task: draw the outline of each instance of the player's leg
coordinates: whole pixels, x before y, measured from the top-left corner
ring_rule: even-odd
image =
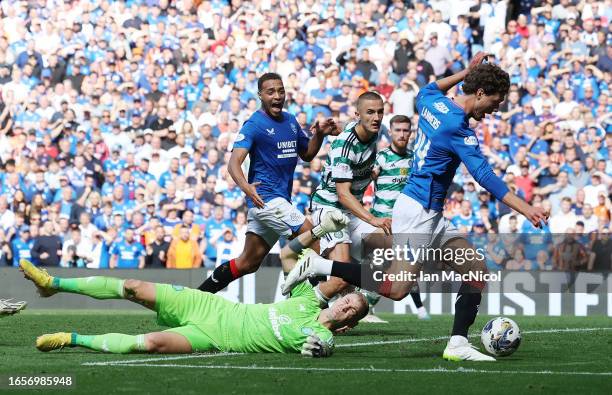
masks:
[[[289,237],[301,231],[305,231],[311,228],[310,223],[306,223],[306,219],[303,214],[283,198],[275,198],[266,203],[265,208],[250,208],[247,217],[247,235],[245,243],[245,248],[239,257],[224,263],[215,269],[212,275],[201,284],[198,288],[203,291],[215,293],[223,289],[231,282],[247,274],[255,272],[271,249],[281,236]]]
[[[430,317],[427,311],[422,302],[419,290],[418,284],[415,284],[415,285],[410,293],[410,295],[417,309],[417,317],[422,320],[426,320],[430,319]]]
[[[272,246],[261,236],[255,233],[247,231],[244,250],[239,257],[223,263],[216,268],[213,272],[198,288],[199,290],[212,293],[216,293],[227,287],[228,284],[242,276],[256,271],[265,257],[269,252]]]
[[[99,335],[83,335],[76,333],[62,333],[46,334],[41,336],[36,339],[36,347],[41,351],[50,351],[67,347],[81,347],[97,351],[120,354],[133,353],[192,353],[192,348],[191,344],[186,337],[178,333],[165,331],[138,335],[131,335],[116,333],[111,333]]]
[[[462,282],[458,292],[455,304],[455,314],[451,337],[444,352],[443,357],[448,360],[457,361],[467,360],[480,361],[494,361],[495,359],[489,356],[482,354],[471,346],[468,341],[468,333],[469,329],[474,322],[476,318],[481,300],[483,290],[486,284],[484,281],[476,281]],[[483,255],[483,259],[477,259],[461,264],[454,262],[445,262],[457,272],[461,274],[474,273],[478,273],[480,278],[487,272],[486,263]],[[475,249],[465,238],[453,238],[443,244],[442,248],[446,251],[448,249],[467,251]],[[452,256],[465,256],[465,253],[461,254],[455,254]]]
[[[23,272],[25,277],[33,282],[38,289],[41,296],[46,297],[50,296],[58,292],[63,292],[79,294],[89,296],[96,299],[126,299],[140,304],[150,309],[155,309],[156,295],[156,284],[148,282],[132,279],[123,279],[101,276],[94,276],[78,278],[66,278],[54,277],[50,275],[43,269],[39,269],[30,262],[25,260],[20,260],[20,268]]]
[[[373,251],[376,249],[383,249],[391,247],[391,243],[388,242],[389,238],[385,237],[382,229],[375,227],[360,219],[358,219],[355,229],[350,232],[351,241],[350,248],[351,262],[363,264],[369,264],[365,255],[368,251]],[[369,309],[368,314],[360,321],[367,323],[389,323],[375,315],[374,309],[381,297],[378,293],[364,289],[359,289],[366,299],[368,303]]]

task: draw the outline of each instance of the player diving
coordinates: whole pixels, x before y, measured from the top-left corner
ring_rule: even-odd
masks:
[[[44,270],[36,267],[29,261],[20,260],[20,269],[26,278],[33,282],[41,296],[49,297],[59,292],[75,293],[98,299],[125,299],[139,304],[157,313],[157,323],[171,328],[163,331],[136,335],[113,333],[94,335],[85,335],[73,332],[65,332],[43,335],[37,338],[36,347],[41,351],[50,351],[70,347],[79,347],[110,353],[184,353],[211,351],[255,353],[259,352],[296,353],[313,357],[326,357],[331,356],[334,348],[334,333],[343,332],[355,326],[368,313],[368,304],[361,293],[350,293],[338,300],[332,307],[322,310],[308,280],[294,287],[290,299],[271,304],[244,304],[231,302],[218,295],[175,285],[153,283],[132,279],[125,280],[116,278],[96,276],[81,278],[65,278],[53,277]],[[282,251],[283,258],[293,265],[302,251],[317,241],[318,237],[311,232],[305,232],[289,242]],[[321,234],[340,231],[348,224],[348,218],[338,211],[330,211],[320,220]]]

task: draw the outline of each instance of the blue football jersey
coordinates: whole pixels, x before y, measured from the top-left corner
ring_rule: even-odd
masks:
[[[235,140],[233,147],[249,149],[250,165],[248,176],[248,183],[261,182],[257,187],[257,191],[265,203],[278,196],[290,201],[294,173],[298,158],[298,153],[307,150],[309,138],[306,132],[302,130],[294,116],[286,112],[282,112],[282,121],[277,121],[266,114],[262,109],[254,113],[244,124]],[[247,204],[249,208],[254,207],[251,199],[247,198]]]
[[[479,148],[479,142],[474,132],[469,126],[469,118],[463,109],[446,97],[435,82],[422,87],[418,94],[416,104],[419,115],[418,129],[415,143],[414,160],[410,177],[402,192],[419,202],[426,209],[432,209],[436,211],[442,211],[447,192],[459,165],[463,162],[470,173],[479,184],[493,194],[496,198],[501,200],[508,190],[504,182],[497,177]]]

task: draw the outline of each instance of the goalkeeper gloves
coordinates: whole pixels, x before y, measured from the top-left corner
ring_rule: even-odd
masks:
[[[332,355],[333,351],[333,346],[321,340],[318,336],[314,335],[309,335],[305,343],[303,344],[301,352],[302,355],[311,357],[315,358],[319,358],[328,357]]]
[[[348,217],[338,210],[333,210],[325,213],[322,218],[320,224],[316,226],[312,229],[312,234],[318,239],[329,233],[335,232],[341,230],[348,225],[350,221]]]

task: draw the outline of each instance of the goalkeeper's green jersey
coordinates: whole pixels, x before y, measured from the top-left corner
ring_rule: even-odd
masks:
[[[333,347],[333,334],[317,320],[320,313],[319,302],[314,293],[312,286],[307,281],[298,285],[292,292],[291,298],[272,304],[237,304],[233,310],[232,314],[227,320],[227,327],[228,351],[243,352],[276,352],[291,353],[300,351],[308,336],[312,334],[317,336],[323,341]]]

